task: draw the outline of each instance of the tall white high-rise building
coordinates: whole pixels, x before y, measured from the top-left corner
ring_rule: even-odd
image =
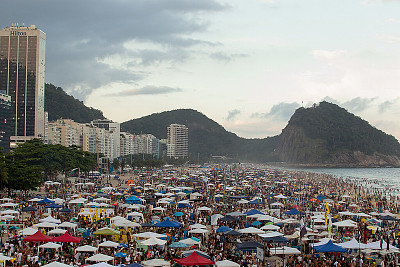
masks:
[[[110,152],[106,153],[107,157],[112,159],[120,157],[121,153],[120,152],[120,123],[114,122],[113,121],[104,119],[105,120],[95,120],[91,122],[92,125],[96,127],[104,129],[108,131],[106,141],[106,150]]]
[[[188,129],[185,125],[175,124],[171,124],[167,129],[167,156],[173,158],[183,158],[188,157]]]
[[[12,148],[17,142],[24,142],[33,138],[39,138],[44,140],[45,130],[44,96],[45,70],[45,56],[46,34],[33,25],[27,27],[15,24],[0,31],[0,93],[4,93],[11,96],[11,119],[10,123],[11,131],[11,144]]]

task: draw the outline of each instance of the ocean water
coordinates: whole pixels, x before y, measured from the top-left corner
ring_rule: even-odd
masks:
[[[400,196],[400,168],[284,168],[290,170],[304,171],[318,173],[329,174],[341,178],[347,179],[353,182],[356,182],[365,187],[377,189],[383,193],[390,195]]]

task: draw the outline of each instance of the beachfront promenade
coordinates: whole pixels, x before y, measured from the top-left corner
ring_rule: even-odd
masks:
[[[181,167],[126,173],[120,176],[106,175],[88,179],[71,178],[45,182],[37,191],[26,194],[15,192],[10,196],[4,191],[0,206],[2,245],[0,259],[5,265],[22,266],[78,266],[95,264],[99,267],[123,265],[138,266],[192,266],[196,265],[235,266],[396,266],[400,243],[398,222],[399,206],[397,197],[389,197],[376,189],[361,187],[359,183],[343,178],[336,178],[328,175],[278,170],[258,165],[236,165],[215,165],[204,167]]]

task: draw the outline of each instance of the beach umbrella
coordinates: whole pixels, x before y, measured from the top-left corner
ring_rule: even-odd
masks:
[[[257,226],[261,225],[261,222],[257,221],[255,221],[250,225]]]
[[[174,260],[179,264],[184,266],[203,265],[212,265],[216,263],[206,258],[201,256],[195,252],[194,252],[187,257],[180,259],[175,258]]]
[[[222,233],[227,232],[232,230],[232,229],[226,226],[222,226],[216,229],[216,233]]]
[[[170,245],[168,246],[171,248],[187,248],[189,245],[186,244],[181,242],[174,242]]]
[[[185,214],[181,212],[175,212],[173,215],[177,217],[183,216]]]
[[[125,257],[128,255],[125,253],[119,252],[114,255],[116,257],[122,257],[120,258]]]

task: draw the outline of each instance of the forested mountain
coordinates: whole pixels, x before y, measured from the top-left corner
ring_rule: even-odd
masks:
[[[261,139],[247,139],[239,137],[235,134],[227,131],[220,125],[199,112],[191,109],[181,109],[157,113],[140,118],[127,121],[121,124],[121,131],[127,131],[134,134],[150,133],[161,139],[165,139],[167,135],[167,127],[174,123],[187,125],[189,132],[189,153],[191,158],[201,158],[205,159],[211,156],[224,156],[241,161],[273,162],[280,161],[288,163],[318,166],[356,167],[365,166],[395,166],[400,167],[400,144],[395,138],[373,127],[366,121],[350,113],[337,105],[326,102],[322,102],[309,108],[298,108],[280,135]],[[51,84],[46,84],[45,99],[45,110],[49,112],[49,120],[54,120],[58,118],[69,118],[79,122],[88,122],[94,119],[104,118],[103,113],[98,110],[86,107],[82,102],[65,93],[62,89]]]
[[[386,165],[397,165],[398,157],[400,157],[400,144],[394,137],[383,132],[373,127],[366,121],[348,112],[344,109],[334,104],[326,102],[322,102],[310,108],[298,108],[291,118],[288,124],[282,132],[278,149],[278,153],[281,159],[286,162],[311,164],[354,165],[375,165],[379,166]]]
[[[89,122],[95,119],[104,119],[102,111],[90,107],[86,107],[83,102],[76,99],[72,96],[68,95],[61,87],[56,87],[55,85],[45,83],[45,111],[47,111],[49,115],[49,121],[53,121],[62,118],[71,119],[77,122]]]
[[[192,157],[208,157],[212,155],[225,156],[241,160],[274,161],[276,160],[272,152],[277,145],[278,137],[273,137],[261,139],[247,139],[238,137],[236,134],[226,131],[223,127],[200,112],[190,109],[175,110],[157,113],[137,119],[130,120],[121,124],[121,130],[136,134],[145,133],[151,133],[158,138],[163,139],[167,138],[167,127],[174,123],[186,125],[189,131],[189,152]]]

